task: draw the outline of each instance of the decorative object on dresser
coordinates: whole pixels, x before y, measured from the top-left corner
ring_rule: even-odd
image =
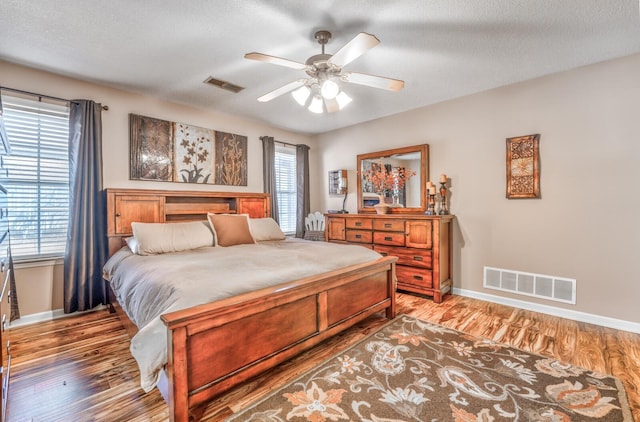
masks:
[[[509,138],[506,139],[506,196],[508,199],[531,198],[540,198],[540,177],[539,154],[539,134]]]
[[[329,195],[344,195],[343,199],[342,208],[341,210],[337,211],[337,213],[348,213],[345,208],[346,201],[348,192],[348,187],[347,170],[337,170],[333,171],[329,171]]]
[[[446,185],[447,181],[447,177],[445,174],[441,174],[440,179],[440,190],[439,188],[441,198],[440,209],[438,213],[440,215],[448,215],[449,211],[447,203],[447,189]]]
[[[429,155],[428,144],[419,145],[357,155],[357,179],[358,213],[376,212],[375,205],[384,203],[390,205],[389,213],[409,214],[422,213],[426,210],[426,180],[428,180],[429,166]]]
[[[354,214],[346,215],[326,214],[326,241],[341,243],[355,243],[372,249],[385,256],[398,256],[396,268],[397,288],[401,290],[433,296],[435,302],[442,302],[442,296],[452,289],[452,215],[442,216],[408,215],[409,214],[396,215]]]
[[[435,204],[436,189],[434,184],[430,181],[428,181],[427,184],[427,210],[425,211],[425,215],[436,215]]]
[[[183,123],[167,121],[130,113],[130,149],[131,153],[130,180],[146,180],[239,186],[247,186],[247,137],[200,127]]]

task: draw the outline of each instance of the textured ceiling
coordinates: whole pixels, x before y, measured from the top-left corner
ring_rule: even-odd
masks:
[[[404,0],[390,1],[336,0],[332,1],[220,0],[62,0],[50,1],[0,0],[0,59],[85,80],[199,107],[245,116],[277,127],[303,133],[320,133],[523,80],[640,52],[640,20],[637,0]],[[346,66],[346,70],[404,79],[406,88],[397,93],[350,84],[342,85],[355,101],[338,113],[316,115],[297,105],[289,94],[262,104],[255,98],[306,75],[301,71],[244,59],[243,54],[254,51],[302,62],[321,51],[312,34],[319,29],[330,30],[334,36],[325,51],[333,54],[359,32],[369,32],[381,40],[381,44]],[[209,75],[247,88],[237,94],[202,84]]]

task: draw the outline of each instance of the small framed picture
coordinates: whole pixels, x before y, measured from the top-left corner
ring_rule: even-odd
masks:
[[[506,196],[508,199],[531,198],[540,198],[540,177],[539,154],[539,134],[521,136],[506,139],[506,168],[507,172],[506,181]]]

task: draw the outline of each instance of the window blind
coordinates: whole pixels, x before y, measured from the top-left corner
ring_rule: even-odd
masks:
[[[296,151],[294,147],[277,145],[275,152],[275,161],[276,185],[280,227],[285,234],[295,234],[296,230]]]
[[[7,169],[6,174],[0,175],[8,191],[9,219],[12,254],[15,260],[25,260],[60,257],[64,255],[65,250],[69,212],[69,185],[68,140],[69,109],[67,105],[2,94],[2,99],[7,136],[11,144],[11,154],[3,158]]]

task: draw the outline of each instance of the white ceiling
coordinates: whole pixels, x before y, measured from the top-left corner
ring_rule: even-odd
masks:
[[[640,52],[640,21],[638,0],[308,0],[30,0],[0,0],[0,59],[167,100],[249,117],[276,127],[309,134],[320,133],[523,80]],[[330,30],[334,37],[326,47],[326,53],[334,53],[359,32],[369,32],[381,40],[381,44],[346,66],[345,70],[403,79],[406,87],[397,93],[351,84],[342,85],[355,101],[338,113],[316,115],[301,107],[287,94],[263,104],[255,98],[305,75],[302,71],[244,59],[243,54],[254,51],[302,62],[322,49],[312,35],[319,29]],[[247,88],[237,95],[202,83],[209,75]]]

